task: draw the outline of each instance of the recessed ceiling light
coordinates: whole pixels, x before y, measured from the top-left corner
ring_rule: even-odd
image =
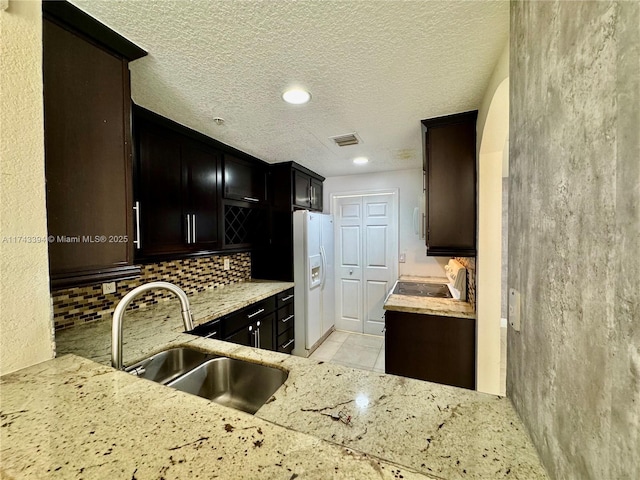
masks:
[[[288,103],[297,105],[307,103],[311,97],[310,93],[302,89],[296,89],[291,89],[286,91],[282,94],[282,98]]]
[[[353,163],[357,165],[363,165],[369,162],[368,158],[364,157],[358,157],[354,159],[353,158]]]

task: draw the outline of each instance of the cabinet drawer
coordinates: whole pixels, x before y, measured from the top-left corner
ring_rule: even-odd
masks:
[[[276,295],[277,299],[277,308],[280,308],[286,305],[293,304],[294,298],[294,289],[292,288],[287,290]]]
[[[290,328],[281,334],[278,335],[277,345],[277,351],[279,352],[286,353],[290,354],[294,347],[294,329]]]
[[[290,304],[280,309],[277,312],[277,334],[279,335],[288,329],[293,327],[294,323],[294,304]]]
[[[226,317],[225,334],[228,335],[233,333],[252,322],[259,320],[264,316],[274,311],[275,309],[275,296],[273,296],[255,303]]]
[[[201,325],[196,327],[190,332],[191,334],[206,338],[213,338],[218,339],[222,338],[222,328],[223,324],[222,319],[217,319]]]

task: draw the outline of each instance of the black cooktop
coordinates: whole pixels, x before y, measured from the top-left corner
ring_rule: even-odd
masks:
[[[416,282],[398,282],[392,293],[395,294],[428,297],[452,298],[452,296],[447,285],[443,284],[422,283]]]

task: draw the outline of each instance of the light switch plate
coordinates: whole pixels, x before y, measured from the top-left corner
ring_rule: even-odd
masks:
[[[223,269],[225,270],[229,270],[230,268],[230,262],[228,258],[224,258],[223,262]]]
[[[406,261],[406,253],[400,253],[399,258],[399,263],[405,263]]]
[[[110,282],[106,283],[102,283],[102,293],[105,294],[111,294],[116,293],[116,282]]]
[[[520,331],[521,325],[521,294],[514,288],[509,288],[508,314],[508,318],[510,326],[516,331]]]

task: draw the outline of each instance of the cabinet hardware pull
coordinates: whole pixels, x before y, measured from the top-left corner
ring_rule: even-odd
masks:
[[[423,239],[425,238],[426,226],[426,213],[423,213],[422,216],[422,235],[421,235]]]
[[[196,243],[196,215],[194,214],[193,213],[192,218],[193,235],[192,237],[193,243]]]
[[[256,348],[260,348],[260,343],[261,343],[260,339],[260,335],[259,322],[258,323],[258,327],[256,330]]]
[[[133,242],[137,249],[141,249],[141,245],[140,224],[140,202],[136,200],[134,208],[133,206],[133,208],[135,212],[136,232],[136,240]]]
[[[254,317],[259,314],[264,312],[265,310],[263,309],[261,309],[251,314],[247,315],[248,320],[249,319]]]
[[[188,214],[186,215],[187,227],[187,244],[191,244],[191,228],[190,215]]]
[[[213,332],[208,334],[203,337],[206,338],[210,338],[216,335],[217,335],[218,332],[216,331]]]
[[[289,296],[282,298],[281,297],[281,301],[283,301],[284,302],[289,300],[295,296],[293,295],[289,295]]]
[[[259,200],[258,198],[250,197],[244,197],[242,198],[246,201],[253,202],[259,202]]]
[[[294,339],[291,339],[290,341],[280,347],[280,348],[285,349],[294,342]]]
[[[294,315],[291,315],[289,316],[284,319],[282,319],[282,323],[286,323],[287,322],[293,318],[294,318]]]

